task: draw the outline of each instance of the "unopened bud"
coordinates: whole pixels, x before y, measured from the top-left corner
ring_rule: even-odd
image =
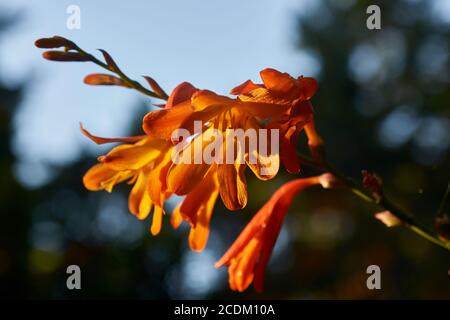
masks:
[[[84,83],[90,85],[115,85],[130,88],[130,87],[126,82],[119,78],[112,75],[104,74],[89,74],[91,75],[87,75],[84,79]]]
[[[362,181],[364,187],[371,192],[374,197],[378,200],[381,199],[382,191],[382,180],[377,174],[368,172],[369,171],[363,170],[362,173],[363,178]]]
[[[336,188],[341,187],[344,185],[341,180],[337,179],[333,174],[329,173],[325,173],[319,176],[319,182],[324,189],[332,189]]]
[[[58,36],[53,36],[55,37],[47,38],[42,38],[35,41],[35,46],[39,48],[50,49],[64,47],[68,49],[75,49],[76,45],[71,41],[65,38]]]
[[[402,224],[402,221],[397,217],[389,211],[384,211],[375,214],[375,218],[379,220],[388,227],[392,227],[397,226]]]
[[[53,51],[52,51],[44,51],[42,55],[45,59],[53,61],[72,62],[78,61],[76,62],[90,61],[90,59],[87,55],[76,52]]]
[[[102,49],[99,49],[99,51],[103,54],[106,64],[111,68],[109,69],[115,72],[120,71],[119,67],[117,65],[113,59],[108,52]]]
[[[167,99],[168,97],[168,95],[166,93],[154,79],[148,76],[143,76],[144,78],[148,83],[152,89],[157,95],[163,99]]]
[[[439,236],[442,240],[446,242],[450,242],[450,220],[447,214],[442,216],[435,219],[435,226]]]

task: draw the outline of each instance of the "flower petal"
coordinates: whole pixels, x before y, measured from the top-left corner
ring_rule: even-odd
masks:
[[[220,188],[220,194],[223,202],[226,207],[230,210],[234,211],[242,208],[246,206],[247,202],[247,188],[245,174],[245,164],[222,164],[218,166],[218,177]]]
[[[290,137],[285,136],[281,137],[281,159],[286,169],[289,173],[296,174],[300,173],[300,161],[297,155],[297,150],[296,148],[298,140],[298,135],[294,134]]]
[[[148,179],[147,173],[143,172],[140,172],[134,185],[129,195],[128,202],[130,212],[134,214],[138,219],[142,220],[146,218],[149,214],[152,206],[152,203],[146,189],[147,177]]]
[[[89,190],[96,191],[104,189],[104,182],[109,180],[113,178],[117,173],[117,171],[110,168],[101,163],[95,165],[88,170],[84,176],[83,179],[84,186]]]
[[[171,223],[173,228],[176,229],[180,226],[183,221],[183,218],[180,211],[181,202],[173,211],[171,217]]]
[[[179,161],[172,164],[167,175],[167,187],[169,192],[172,192],[178,195],[185,195],[192,191],[202,180],[206,175],[210,169],[212,165],[206,164],[203,160],[203,151],[206,145],[210,143],[208,139],[203,139],[205,133],[197,136],[178,153]],[[195,164],[197,158],[201,161]]]
[[[121,145],[113,149],[105,156],[98,158],[107,166],[115,170],[137,170],[148,164],[155,159],[167,148],[168,144],[166,141],[157,139],[145,139],[133,145]]]
[[[166,177],[167,179],[167,174],[172,164],[171,159],[171,151],[167,150],[167,151],[161,154],[159,158],[155,160],[155,165],[150,172],[148,180],[149,182],[146,187],[149,195],[151,199],[154,204],[162,207],[165,199],[169,197],[170,193],[167,190],[167,184]]]
[[[317,79],[316,81],[314,78],[308,77],[304,77],[302,76],[298,78],[298,81],[300,85],[301,91],[302,92],[301,99],[305,100],[309,100],[316,92],[318,87]]]
[[[194,93],[191,99],[192,108],[197,111],[203,110],[209,107],[214,106],[216,107],[217,113],[220,113],[224,108],[233,106],[237,101],[228,97],[219,95],[211,91],[207,90],[200,90]]]
[[[267,227],[263,229],[263,233],[261,237],[263,241],[259,255],[258,261],[255,267],[254,288],[255,286],[256,291],[261,292],[263,289],[264,276],[266,268],[270,258],[280,231],[285,215],[285,214],[289,207],[293,199],[287,199],[288,205],[277,203],[271,216],[267,222]]]
[[[151,226],[150,231],[153,236],[155,236],[160,233],[162,225],[162,217],[164,212],[161,206],[155,206],[153,213],[153,217]]]
[[[254,278],[254,268],[258,258],[261,245],[261,242],[259,238],[253,238],[243,250],[239,255],[239,256],[231,261],[229,269],[229,280],[230,288],[237,291],[242,292],[247,289],[252,282]]]
[[[181,128],[186,119],[191,115],[193,111],[191,107],[190,101],[185,101],[175,106],[170,108],[158,110],[153,111],[146,114],[143,119],[143,129],[146,134],[156,138],[168,140],[170,139],[173,132],[178,129]]]
[[[259,118],[264,119],[272,117],[280,116],[289,111],[290,105],[286,103],[278,103],[281,101],[276,100],[275,103],[272,97],[266,96],[267,100],[258,100],[259,98],[254,99],[255,102],[250,101],[240,101],[239,107],[243,109],[248,113]],[[243,96],[239,96],[241,100]],[[267,90],[265,89],[262,88],[262,90]]]
[[[130,143],[133,142],[137,142],[144,139],[146,137],[145,135],[135,136],[126,137],[114,138],[106,138],[93,135],[87,130],[83,128],[81,121],[80,124],[80,129],[82,133],[97,144],[101,144],[117,142],[126,142]]]
[[[273,128],[268,128],[266,137],[263,135],[261,129],[263,129],[254,118],[250,118],[246,121],[245,130],[256,129],[258,133],[257,144],[256,148],[251,148],[250,146],[246,146],[245,155],[245,159],[246,163],[254,173],[260,180],[268,180],[274,178],[278,172],[280,163],[279,150],[271,143],[279,143],[279,139],[274,136],[276,140],[272,141]],[[244,142],[238,141],[239,145]]]
[[[192,250],[199,252],[203,250],[206,245],[208,239],[210,222],[214,207],[218,194],[218,188],[217,179],[213,177],[215,175],[209,174],[210,178],[206,178],[205,181],[186,197],[180,209],[181,213],[192,217],[195,213],[195,222],[191,227],[189,235],[189,245]],[[187,203],[185,208],[185,203],[188,198],[190,198]],[[193,202],[197,199],[197,203]]]
[[[176,87],[174,89],[168,98],[165,108],[170,108],[183,102],[191,99],[192,95],[199,90],[196,88],[191,84],[187,82],[183,82]]]
[[[295,80],[290,75],[286,73],[282,73],[274,69],[270,68],[266,68],[260,72],[260,75],[266,88],[273,91],[286,93],[287,92],[294,88],[295,84]]]
[[[246,81],[240,85],[237,86],[230,90],[230,94],[235,95],[246,94],[253,90],[258,88],[262,86],[254,83],[250,80],[248,80]]]

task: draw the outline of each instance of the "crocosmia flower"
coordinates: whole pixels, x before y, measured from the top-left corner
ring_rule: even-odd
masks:
[[[257,177],[263,180],[271,179],[276,175],[279,165],[278,151],[273,153],[270,133],[263,137],[255,135],[257,146],[263,142],[268,146],[264,154],[260,153],[258,147],[252,148],[234,135],[239,128],[248,133],[249,129],[258,134],[265,126],[258,120],[281,114],[286,110],[286,106],[275,106],[271,104],[252,102],[244,102],[238,99],[232,99],[207,90],[194,90],[192,85],[184,84],[183,86],[189,86],[190,99],[179,102],[171,107],[151,112],[144,117],[143,128],[147,135],[156,138],[179,142],[178,155],[181,161],[172,165],[168,173],[167,182],[169,190],[178,195],[185,195],[192,191],[211,171],[215,171],[219,184],[219,192],[225,206],[232,211],[245,207],[247,200],[247,193],[245,173],[246,166],[250,167]],[[213,158],[219,158],[213,161],[204,160],[205,153],[213,148],[217,152]],[[173,135],[182,129],[188,133],[181,142]],[[218,136],[224,140],[218,145]],[[200,125],[195,128],[196,121]]]
[[[301,179],[297,179],[287,183],[282,186],[275,192],[271,198],[255,215],[221,259],[216,263],[216,267],[228,266],[229,284],[231,289],[242,292],[253,282],[257,291],[262,291],[263,285],[264,274],[274,246],[282,225],[285,216],[296,194],[306,188],[316,185],[321,185],[325,188],[329,188],[335,179],[329,173],[324,175]]]
[[[268,68],[261,71],[260,74],[263,84],[256,84],[249,80],[231,90],[232,94],[238,95],[241,101],[250,102],[257,102],[269,104],[273,106],[277,109],[284,110],[284,113],[272,118],[268,126],[270,128],[278,128],[280,131],[281,159],[287,170],[292,173],[298,173],[300,170],[300,164],[296,152],[296,148],[299,134],[305,127],[308,138],[310,147],[314,147],[322,142],[316,133],[313,122],[313,109],[310,100],[317,90],[317,81],[312,78],[302,76],[295,78],[286,73],[282,73],[274,69]]]

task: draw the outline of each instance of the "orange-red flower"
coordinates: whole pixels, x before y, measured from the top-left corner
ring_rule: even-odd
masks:
[[[175,147],[171,141],[152,137],[146,135],[140,136],[120,138],[104,138],[92,135],[81,126],[81,131],[92,140],[99,144],[114,142],[134,142],[134,144],[124,144],[112,149],[107,155],[99,157],[100,163],[95,165],[85,174],[83,181],[86,188],[93,191],[104,190],[111,192],[116,184],[126,181],[134,186],[129,195],[129,210],[140,219],[145,219],[154,206],[153,220],[150,232],[154,235],[159,234],[161,227],[164,201],[172,195],[167,184],[167,175],[172,165],[172,154]],[[172,218],[172,223],[176,228],[183,218],[191,224],[191,230],[189,238],[189,246],[196,251],[201,251],[206,244],[209,232],[209,224],[216,199],[219,191],[217,174],[212,170],[186,197],[180,204],[175,211]],[[164,107],[169,108],[190,98],[194,89],[189,83],[183,83],[173,91]]]
[[[182,221],[183,220],[187,221],[191,226],[188,240],[190,248],[195,251],[202,251],[206,244],[209,234],[209,226],[215,203],[219,193],[219,186],[216,171],[212,170],[186,197],[177,207],[172,214],[171,222],[174,228],[178,228]]]
[[[296,194],[307,187],[320,184],[325,188],[329,188],[335,179],[329,174],[322,174],[324,175],[307,178],[294,180],[285,184],[278,189],[267,203],[261,208],[244,229],[232,245],[219,261],[215,265],[217,268],[223,266],[228,266],[229,284],[231,289],[242,292],[253,282],[257,291],[262,291],[264,274],[275,243],[281,228],[282,223],[287,212]]]
[[[281,156],[289,172],[298,172],[299,166],[295,150],[295,145],[299,132],[306,127],[307,135],[312,126],[312,108],[309,102],[317,87],[315,79],[300,77],[296,79],[272,69],[261,70],[262,84],[255,84],[249,81],[233,89],[231,93],[239,96],[234,99],[216,94],[207,90],[200,90],[185,81],[173,90],[163,108],[149,113],[143,119],[144,136],[110,139],[97,137],[82,129],[85,134],[97,143],[118,142],[135,142],[116,147],[106,155],[99,158],[100,163],[91,168],[84,177],[85,186],[91,190],[111,190],[115,184],[125,181],[133,185],[129,198],[129,210],[140,219],[146,218],[154,206],[154,213],[151,231],[154,235],[160,232],[164,201],[173,193],[186,196],[172,214],[172,225],[177,228],[183,219],[190,224],[189,245],[194,251],[201,251],[206,244],[209,233],[209,226],[216,199],[219,193],[226,207],[231,210],[243,208],[247,202],[247,192],[245,170],[248,165],[259,179],[264,180],[275,177],[279,166],[279,153],[271,149],[273,141],[270,134],[265,138],[269,148],[268,153],[262,154],[234,136],[229,140],[229,129],[256,129],[279,129],[281,133]],[[239,257],[231,262],[230,275],[241,265],[251,266],[257,264],[264,269],[280,227],[282,219],[295,193],[301,189],[318,181],[315,177],[289,183],[289,191],[284,186],[255,217],[250,226],[250,230],[256,230],[256,224],[263,226],[246,245]],[[212,130],[218,130],[226,140],[215,152],[224,157],[221,161],[205,162],[202,155],[216,142],[211,136]],[[243,277],[244,282],[233,276],[229,278],[233,288],[246,288],[252,276]],[[174,134],[180,129],[187,129],[190,136],[174,139]],[[173,157],[176,152],[179,158],[192,160],[176,162]],[[230,163],[227,153],[231,148],[234,152]],[[195,131],[196,121],[201,121],[199,133]],[[256,162],[249,161],[251,156],[257,158]],[[310,143],[315,139],[312,133]],[[262,138],[258,136],[258,146]]]
[[[315,93],[317,89],[317,81],[312,78],[301,76],[295,79],[286,73],[282,73],[274,69],[266,68],[260,72],[263,84],[256,84],[249,80],[231,90],[232,94],[239,95],[239,100],[247,102],[257,102],[270,104],[278,109],[284,109],[285,111],[282,115],[272,118],[268,126],[270,128],[276,128],[280,129],[281,151],[281,159],[288,172],[297,173],[300,171],[300,164],[296,152],[296,148],[300,131],[305,128],[310,148],[315,151],[322,141],[316,132],[313,122],[313,111],[312,106],[309,100]]]
[[[160,232],[162,220],[164,200],[170,196],[166,186],[165,175],[170,165],[170,150],[173,146],[165,140],[155,139],[151,139],[145,137],[133,144],[125,144],[114,148],[107,155],[99,157],[100,163],[95,165],[87,171],[83,179],[84,184],[87,189],[92,191],[103,190],[110,192],[116,184],[126,181],[133,186],[128,199],[129,210],[138,218],[142,220],[146,218],[154,206],[153,219],[151,227],[151,232],[154,236]],[[106,139],[93,136],[83,129],[93,140]],[[104,142],[123,141],[126,139],[108,139]],[[128,140],[134,140],[131,136]]]
[[[170,108],[150,112],[143,119],[143,129],[149,136],[160,139],[173,140],[173,133],[180,129],[185,129],[193,135],[190,141],[184,141],[183,147],[179,149],[179,158],[191,160],[173,164],[168,172],[167,181],[169,190],[179,195],[186,195],[196,188],[212,170],[216,171],[216,175],[219,183],[219,192],[225,206],[231,210],[236,210],[244,207],[247,202],[247,195],[245,169],[248,165],[258,177],[263,180],[269,179],[275,176],[278,170],[279,162],[278,154],[269,152],[263,156],[258,150],[250,149],[233,136],[228,140],[230,133],[229,129],[253,129],[258,130],[264,127],[259,120],[281,114],[286,111],[286,106],[274,106],[270,104],[254,102],[247,102],[218,95],[208,90],[196,90],[190,84],[184,84],[184,88],[189,88],[190,99],[181,101]],[[219,131],[228,143],[221,145],[218,153],[222,155],[223,160],[230,149],[233,149],[231,161],[216,161],[210,164],[204,161],[192,161],[192,159],[202,159],[206,150],[211,149],[214,143],[213,130]],[[194,121],[201,121],[200,132],[194,136]],[[256,161],[249,161],[252,156],[256,157]]]

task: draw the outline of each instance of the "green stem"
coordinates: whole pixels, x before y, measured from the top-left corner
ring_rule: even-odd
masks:
[[[406,212],[391,201],[386,195],[382,194],[379,199],[375,198],[373,195],[368,193],[363,186],[354,181],[352,178],[346,176],[340,172],[331,164],[326,161],[317,161],[309,157],[299,154],[298,157],[302,163],[333,174],[344,186],[352,191],[358,197],[368,202],[373,203],[384,209],[389,211],[403,222],[403,225],[425,239],[445,249],[450,250],[450,243],[446,243],[434,236],[418,223],[412,215]]]
[[[118,75],[124,82],[134,89],[140,92],[145,95],[155,98],[161,99],[163,100],[167,100],[167,97],[162,97],[154,92],[149,90],[144,87],[138,82],[134,80],[131,79],[120,70],[116,70],[112,68],[103,62],[99,60],[94,56],[86,52],[82,49],[77,46],[75,50],[84,55],[88,56],[90,61],[103,68]]]

